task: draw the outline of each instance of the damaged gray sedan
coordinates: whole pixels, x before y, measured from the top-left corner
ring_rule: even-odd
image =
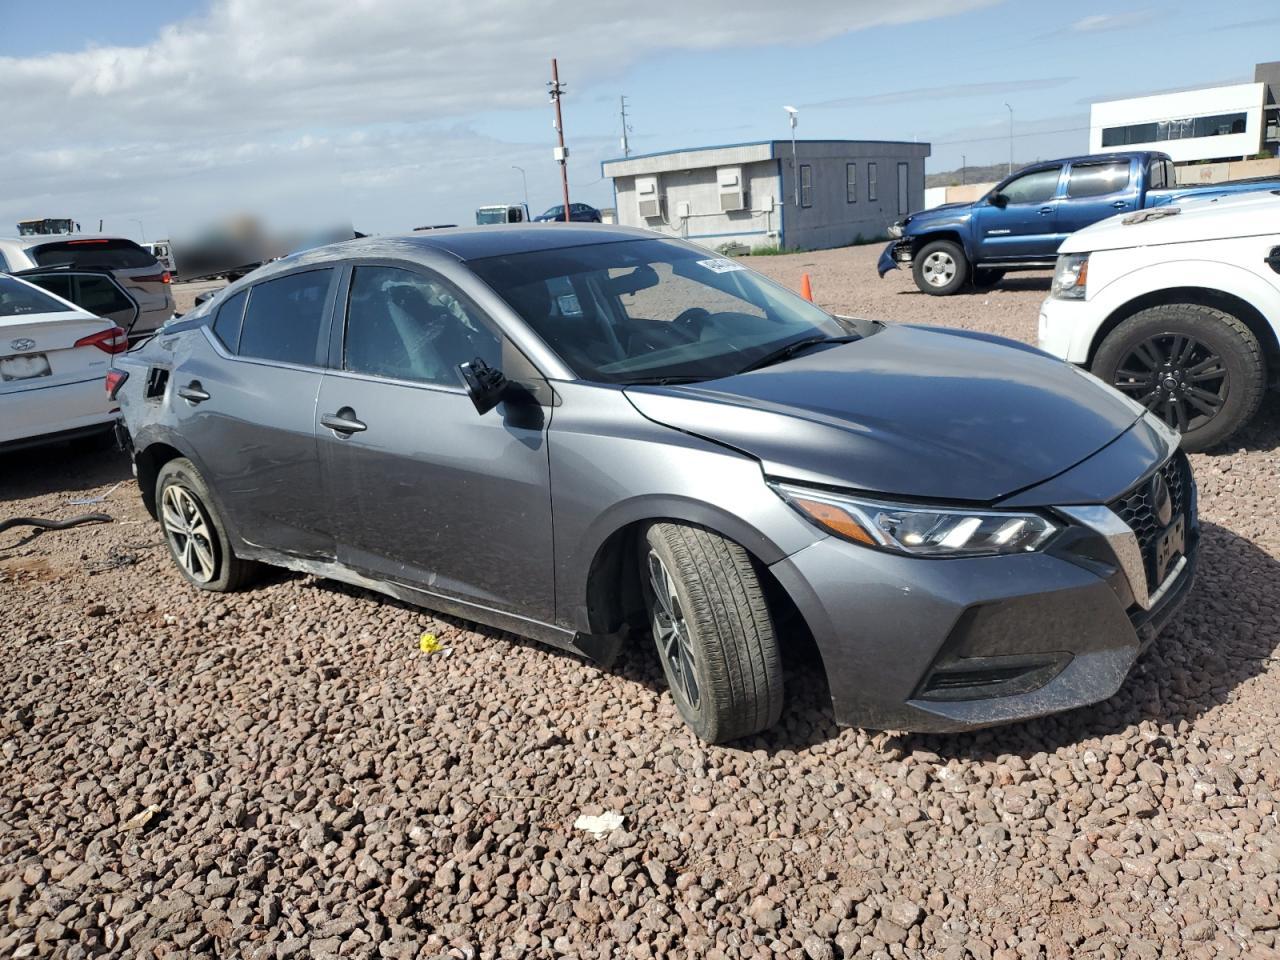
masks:
[[[1116,692],[1141,649],[1170,617],[1192,584],[1198,538],[1194,478],[1173,434],[1141,407],[1087,375],[1025,346],[990,336],[836,318],[737,263],[688,244],[632,229],[567,225],[560,229],[502,227],[345,242],[281,260],[248,275],[118,360],[108,386],[119,402],[144,501],[162,526],[179,573],[202,590],[242,588],[263,562],[333,578],[564,647],[608,665],[624,646],[652,636],[678,711],[702,739],[728,741],[771,727],[784,707],[782,656],[806,631],[817,642],[838,722],[886,729],[955,730],[1027,718],[1104,699]]]

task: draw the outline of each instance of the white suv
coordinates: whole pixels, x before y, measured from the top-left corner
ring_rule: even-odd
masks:
[[[1043,303],[1039,320],[1039,346],[1047,352],[1084,367],[1158,414],[1183,435],[1183,449],[1197,452],[1225,440],[1256,413],[1271,375],[1280,375],[1280,191],[1263,191],[1170,207],[1159,207],[1109,219],[1072,234],[1062,243],[1049,298]]]

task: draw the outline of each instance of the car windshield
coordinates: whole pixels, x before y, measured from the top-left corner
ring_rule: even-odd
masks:
[[[6,276],[0,276],[0,317],[11,317],[32,314],[70,311],[74,308],[42,292],[27,284]]]
[[[477,225],[493,224],[506,222],[506,207],[498,207],[496,208],[482,208],[477,211],[476,218]]]
[[[795,342],[848,336],[850,330],[816,306],[733,261],[677,241],[643,239],[570,247],[476,260],[469,264],[583,380],[616,383],[714,379],[740,372]]]
[[[564,209],[563,205],[557,205],[547,209],[541,216],[544,217],[562,217],[564,213]]]

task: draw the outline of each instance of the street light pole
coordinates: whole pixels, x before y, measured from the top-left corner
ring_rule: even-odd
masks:
[[[795,208],[800,209],[800,187],[797,160],[796,141],[796,131],[798,110],[791,106],[784,106],[784,110],[788,113],[791,134],[792,166]]]
[[[512,165],[512,168],[520,172],[522,177],[523,187],[524,203],[527,209],[528,206],[527,179],[524,168],[516,165]]]
[[[966,185],[967,181],[966,175],[967,171],[967,157],[962,154],[962,168],[961,172],[962,176],[962,185]]]
[[[135,218],[131,218],[131,222],[138,223],[140,230],[141,238],[144,243],[146,242],[145,231],[142,220]]]
[[[558,67],[556,58],[552,58],[552,79],[548,85],[550,93],[550,97],[555,109],[555,127],[557,131],[559,144],[554,153],[556,159],[560,166],[563,196],[563,218],[565,222],[571,222],[570,209],[569,189],[567,177],[567,163],[568,151],[565,146],[561,107],[560,102],[564,86],[558,79]]]
[[[1009,112],[1009,155],[1008,174],[1011,175],[1013,171],[1014,143],[1014,115],[1013,108],[1006,101],[1005,104]]]

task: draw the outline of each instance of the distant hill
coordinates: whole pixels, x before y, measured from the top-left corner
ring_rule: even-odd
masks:
[[[983,183],[999,181],[1008,174],[1008,163],[999,163],[984,165],[969,165],[963,171],[963,180],[961,169],[935,173],[927,173],[925,187],[943,187],[968,183]],[[1014,167],[1015,171],[1026,164],[1018,162]]]

